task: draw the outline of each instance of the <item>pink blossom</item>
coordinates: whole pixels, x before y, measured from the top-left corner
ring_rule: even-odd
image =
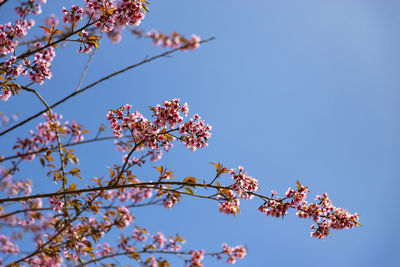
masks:
[[[46,18],[44,22],[46,25],[50,27],[52,26],[56,27],[55,26],[59,25],[59,19],[54,15],[56,14],[52,14]]]
[[[62,10],[62,11],[64,14],[63,19],[64,23],[66,23],[75,24],[81,20],[82,20],[83,8],[81,8],[77,5],[73,5],[70,10],[67,10],[64,6]]]

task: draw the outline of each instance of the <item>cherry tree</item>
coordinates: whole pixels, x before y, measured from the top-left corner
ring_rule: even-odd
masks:
[[[0,266],[11,266],[112,265],[112,258],[127,257],[140,266],[169,266],[172,257],[182,258],[184,266],[203,266],[203,257],[213,257],[232,264],[246,255],[247,249],[244,245],[232,246],[222,243],[221,250],[208,252],[201,249],[183,247],[184,239],[180,235],[170,236],[166,232],[150,233],[144,226],[135,224],[134,211],[136,207],[160,205],[169,209],[189,197],[216,202],[216,208],[222,213],[235,216],[240,213],[240,201],[254,200],[259,203],[259,212],[276,218],[283,217],[292,209],[299,218],[311,220],[312,237],[323,239],[330,234],[331,230],[350,229],[360,225],[358,215],[333,205],[327,193],[317,195],[314,202],[306,201],[309,188],[299,182],[284,193],[260,191],[258,180],[248,174],[242,166],[228,168],[220,163],[211,163],[210,168],[215,168],[215,175],[207,180],[196,179],[196,174],[182,178],[174,177],[174,173],[165,166],[156,166],[149,164],[159,160],[179,142],[193,152],[206,147],[211,136],[212,127],[197,114],[189,115],[189,105],[178,98],[163,101],[158,105],[150,107],[151,115],[147,117],[132,104],[121,103],[119,107],[104,111],[104,123],[91,135],[84,125],[72,120],[64,120],[62,115],[54,112],[54,108],[105,81],[137,67],[174,53],[196,49],[213,38],[201,40],[197,35],[186,37],[178,33],[163,33],[155,30],[147,31],[139,27],[141,21],[145,19],[149,3],[145,0],[86,0],[81,3],[61,8],[62,18],[50,13],[44,21],[33,20],[47,0],[26,0],[18,2],[0,0],[1,12],[15,12],[15,21],[0,23],[0,99],[5,101],[23,94],[28,94],[42,103],[37,112],[26,118],[18,118],[18,105],[12,115],[1,114],[0,136],[5,139],[9,133],[21,128],[26,127],[26,134],[16,140],[10,141],[14,154],[0,156],[0,244],[1,249]],[[93,55],[100,43],[100,38],[110,38],[112,42],[121,42],[121,31],[128,31],[141,39],[148,39],[155,45],[162,46],[168,50],[110,74],[81,88],[86,68],[77,88],[51,105],[41,96],[40,90],[52,76],[52,64],[58,49],[68,45],[78,45],[78,53]],[[102,170],[97,177],[81,177],[81,166],[77,165],[79,158],[73,147],[110,140],[121,154],[122,161]],[[57,190],[45,193],[34,187],[34,181],[17,177],[18,172],[29,162],[39,160],[49,179],[56,183]],[[139,168],[147,168],[149,178],[138,177],[135,172]],[[25,124],[36,119],[37,127],[31,130]],[[27,33],[35,29],[41,32],[40,36],[32,37]],[[31,251],[21,251],[20,246],[30,243]],[[119,230],[119,235],[111,234]]]

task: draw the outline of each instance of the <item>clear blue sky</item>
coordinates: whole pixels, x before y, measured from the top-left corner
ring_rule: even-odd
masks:
[[[400,28],[400,1],[342,0],[329,1],[317,0],[257,1],[213,0],[191,1],[151,1],[149,14],[140,27],[146,30],[155,29],[165,32],[177,31],[187,35],[196,33],[204,39],[213,36],[218,38],[193,52],[180,53],[143,66],[112,80],[105,82],[56,109],[69,120],[77,120],[92,129],[105,120],[106,110],[128,103],[142,111],[165,100],[177,97],[190,104],[191,114],[198,113],[214,127],[208,148],[192,153],[178,145],[159,162],[174,171],[178,177],[192,176],[211,179],[215,169],[207,162],[220,162],[229,167],[243,165],[249,174],[259,179],[262,192],[269,193],[272,188],[283,194],[297,179],[311,188],[310,198],[327,191],[334,204],[359,213],[362,228],[332,232],[332,238],[321,241],[309,237],[310,220],[300,220],[291,212],[284,220],[267,217],[257,211],[258,201],[242,202],[242,214],[235,218],[219,213],[215,202],[186,199],[172,210],[157,208],[136,210],[137,225],[147,226],[151,232],[180,233],[187,241],[185,248],[219,250],[222,242],[232,245],[247,244],[249,252],[245,259],[237,262],[236,266],[361,266],[397,266],[400,243],[398,196],[400,167]],[[138,40],[125,32],[121,44],[113,45],[107,40],[103,41],[85,80],[87,84],[111,72],[161,52],[162,48],[151,46],[149,40]],[[87,57],[75,53],[78,47],[62,49],[55,58],[54,78],[39,90],[51,103],[74,90]],[[111,144],[81,146],[81,166],[86,177],[100,176],[106,172],[105,166],[120,161],[121,156]],[[33,113],[41,106],[25,94],[0,104],[0,110],[7,112],[19,111],[23,119]],[[0,139],[2,153],[18,136],[25,135],[38,121]],[[27,164],[26,175],[34,180],[36,185],[44,185],[48,182],[41,171],[36,175],[39,163]],[[150,180],[154,172],[149,168],[142,173]],[[211,266],[221,266],[222,262],[206,261]],[[63,1],[67,7],[71,2]]]

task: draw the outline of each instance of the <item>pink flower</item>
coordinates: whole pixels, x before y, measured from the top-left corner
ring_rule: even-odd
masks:
[[[64,23],[66,23],[75,24],[81,20],[82,20],[83,10],[83,8],[79,8],[79,6],[77,5],[73,5],[70,10],[67,10],[64,6],[62,10],[62,11],[64,14],[63,19]]]

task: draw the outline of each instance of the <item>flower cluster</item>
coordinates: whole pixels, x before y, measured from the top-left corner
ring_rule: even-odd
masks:
[[[130,203],[139,203],[144,201],[142,200],[149,199],[152,195],[152,189],[150,188],[137,188],[133,187],[129,190],[125,190],[125,192],[119,194],[119,200],[123,202],[129,200]],[[135,182],[140,182],[137,180],[135,180]]]
[[[131,214],[128,208],[124,206],[122,206],[118,208],[118,212],[120,215],[120,217],[117,224],[119,228],[124,228],[130,225],[130,224],[134,219],[134,218]]]
[[[227,263],[235,264],[237,258],[241,259],[244,258],[247,252],[247,249],[242,245],[243,246],[229,247],[228,245],[224,244],[222,244],[223,249],[223,253],[228,255]]]
[[[228,172],[232,175],[232,179],[236,182],[228,187],[231,189],[223,189],[219,190],[218,198],[222,201],[219,205],[219,211],[227,214],[231,214],[236,215],[237,212],[240,212],[239,206],[240,202],[237,196],[243,199],[248,200],[254,197],[253,192],[258,190],[258,180],[248,175],[248,173],[244,171],[243,167],[239,165],[237,173],[235,169],[232,169]],[[229,171],[224,168],[222,171],[227,172]]]
[[[107,114],[107,118],[110,122],[115,136],[119,138],[124,136],[124,132],[129,131],[133,138],[136,146],[147,147],[153,150],[153,159],[159,159],[161,156],[161,147],[167,152],[173,146],[171,142],[178,139],[186,145],[192,151],[207,146],[207,141],[211,134],[211,126],[203,122],[197,114],[189,122],[183,123],[183,118],[181,114],[187,116],[189,109],[187,103],[181,106],[179,98],[164,102],[162,106],[150,107],[155,118],[153,122],[148,120],[139,111],[131,112],[132,106],[128,104],[117,110],[110,110]],[[171,133],[179,131],[180,136],[176,136]]]
[[[30,132],[31,138],[18,138],[17,143],[14,147],[14,149],[22,149],[16,153],[20,155],[23,160],[32,161],[35,157],[34,152],[40,151],[44,147],[48,146],[49,144],[54,143],[57,139],[56,131],[62,136],[70,135],[74,142],[78,142],[83,140],[84,138],[83,134],[89,132],[83,128],[83,126],[73,121],[71,124],[67,121],[62,125],[59,120],[62,119],[62,115],[54,113],[50,116],[46,113],[44,113],[43,116],[47,120],[43,123],[39,123],[36,128],[36,133],[32,129]]]
[[[62,11],[64,14],[63,19],[64,23],[76,24],[78,22],[82,20],[84,10],[77,5],[73,5],[69,10],[64,7],[63,7]]]
[[[14,25],[8,23],[4,25],[0,23],[0,56],[4,56],[8,54],[14,53],[15,50],[18,44],[18,39],[23,38],[27,33],[30,28],[34,26],[34,20],[16,20]]]
[[[47,26],[52,27],[50,26],[54,26],[54,27],[59,25],[59,19],[54,15],[56,14],[52,14],[44,20],[44,22]]]
[[[288,208],[293,208],[300,209],[303,205],[307,203],[305,200],[309,191],[308,188],[302,185],[298,181],[298,186],[296,190],[289,187],[285,194],[286,198],[282,199],[278,197],[273,198],[276,194],[275,190],[272,191],[272,197],[265,203],[259,207],[259,210],[264,213],[268,216],[277,217],[286,216]]]
[[[58,256],[53,257],[48,255],[44,253],[41,253],[36,255],[31,259],[27,261],[29,265],[33,267],[52,266],[57,267],[61,266],[63,262],[63,258],[62,257],[57,255]]]
[[[170,35],[171,34],[167,34],[161,33],[155,30],[153,30],[149,32],[145,35],[153,40],[153,44],[158,46],[160,45],[164,47],[175,48],[181,47],[182,45],[182,50],[187,51],[188,49],[193,50],[197,49],[200,45],[200,37],[194,34],[192,35],[190,39],[188,39],[176,32],[174,32]],[[131,31],[135,34],[136,33],[140,34],[140,31]]]
[[[300,218],[312,218],[316,224],[312,225],[311,228],[316,230],[310,234],[313,237],[317,237],[321,239],[330,234],[329,229],[343,229],[347,228],[350,229],[360,225],[358,221],[359,217],[358,214],[352,214],[341,208],[337,208],[333,206],[331,201],[326,193],[317,196],[316,198],[320,202],[307,204],[306,198],[309,191],[308,188],[302,185],[298,182],[297,190],[290,188],[286,191],[286,197],[282,199],[278,197],[275,197],[276,192],[272,190],[272,196],[264,204],[259,207],[259,210],[268,216],[279,217],[286,215],[289,208],[297,209],[297,216]]]
[[[209,124],[205,124],[198,114],[195,114],[194,117],[187,122],[179,126],[179,133],[182,135],[180,139],[183,141],[184,145],[192,151],[208,146],[207,140],[212,136],[210,132],[212,128]]]
[[[102,1],[94,0],[85,0],[86,6],[86,14],[90,17],[95,21],[96,21],[95,26],[99,28],[104,32],[110,32],[116,29],[116,32],[120,32],[121,28],[128,25],[139,25],[141,21],[145,16],[145,10],[146,8],[142,0],[119,0],[121,1],[109,0]]]
[[[42,10],[41,9],[41,4],[38,2],[46,3],[47,0],[27,0],[26,2],[22,2],[20,5],[15,8],[15,10],[18,16],[22,17],[26,17],[29,13],[35,14],[33,15],[41,14]]]
[[[253,192],[258,190],[258,180],[248,175],[248,173],[244,171],[243,167],[239,166],[238,168],[239,172],[235,172],[235,169],[231,169],[230,172],[235,183],[231,187],[232,189],[236,191],[239,196],[243,199],[250,199],[254,196],[249,192]]]
[[[229,190],[221,190],[221,193],[220,198],[223,198],[225,201],[219,204],[219,211],[228,214],[232,214],[236,215],[236,213],[240,211],[239,208],[240,202],[233,191]]]
[[[10,90],[7,90],[3,89],[3,90],[0,94],[0,98],[2,101],[6,101],[11,97],[12,93]]]
[[[131,236],[134,240],[136,240],[140,242],[143,242],[147,240],[148,233],[146,229],[142,228],[140,228],[136,226],[134,231],[133,232]]]
[[[167,244],[167,240],[162,232],[160,232],[152,236],[153,240],[153,244],[156,250],[157,249],[162,249]]]
[[[8,116],[4,113],[0,112],[0,128],[3,127],[4,127],[18,120],[18,114],[13,114],[10,116]],[[1,95],[0,97],[1,99]]]
[[[174,207],[174,205],[180,200],[177,197],[171,194],[168,194],[167,198],[163,201],[163,205],[165,208],[169,208],[170,209]]]
[[[191,255],[190,264],[188,267],[202,267],[203,265],[203,263],[201,262],[204,257],[205,251],[203,250],[200,250],[196,251],[191,251]]]
[[[326,193],[323,194],[316,197],[316,199],[320,202],[316,203],[305,204],[298,208],[299,211],[297,213],[298,217],[303,218],[313,218],[313,221],[317,223],[313,225],[310,228],[316,230],[310,234],[312,237],[316,237],[323,240],[325,236],[330,235],[330,229],[338,230],[348,228],[346,229],[351,229],[355,227],[360,225],[359,220],[359,214],[352,214],[348,211],[338,207],[334,207],[331,201]]]
[[[19,249],[18,245],[17,245],[10,240],[11,239],[1,234],[0,235],[1,252],[3,253],[16,255],[19,253]]]
[[[97,247],[96,255],[99,256],[106,256],[114,252],[115,251],[106,241],[103,245],[103,247],[101,244],[97,244],[96,249]]]
[[[89,36],[89,33],[83,30],[81,31],[83,32],[79,33],[79,34],[81,38],[80,41],[81,43],[78,53],[84,53],[88,54],[96,44],[98,36]],[[94,38],[96,39],[93,39]]]
[[[25,196],[29,195],[32,191],[32,182],[29,180],[11,181],[11,175],[0,181],[0,191],[4,192],[8,195],[17,195],[21,193]]]
[[[50,48],[44,49],[40,52],[35,53],[35,59],[33,64],[30,64],[29,60],[25,58],[24,62],[25,66],[29,67],[31,70],[29,73],[29,77],[31,81],[39,84],[43,84],[45,79],[51,79],[52,75],[51,70],[50,72],[51,63],[55,56],[55,49],[52,47],[48,47]],[[35,47],[40,48],[41,46],[38,42]]]
[[[59,213],[60,213],[62,209],[64,206],[64,202],[58,197],[50,197],[49,200],[49,204],[52,206],[53,210]]]
[[[21,75],[27,76],[29,69],[29,77],[31,81],[39,84],[43,84],[45,79],[49,79],[53,76],[50,70],[51,66],[51,63],[55,56],[55,50],[52,46],[48,48],[44,49],[39,52],[35,53],[35,55],[33,63],[25,57],[22,64],[17,63],[17,58],[13,56],[8,60],[5,61],[3,66],[6,76],[13,77],[17,77]],[[43,46],[37,42],[34,47],[37,49],[41,48]],[[3,95],[7,92],[5,89]],[[8,96],[10,93],[8,90]],[[8,99],[2,99],[7,100]]]

